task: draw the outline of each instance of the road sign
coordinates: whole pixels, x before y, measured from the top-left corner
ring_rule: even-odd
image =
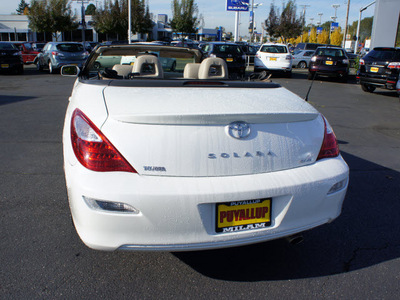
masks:
[[[332,22],[331,25],[331,32],[332,32],[338,28],[339,27],[339,23],[335,22]]]
[[[249,5],[250,7],[249,1],[251,0],[227,0],[226,3],[226,10],[229,11],[249,11]]]

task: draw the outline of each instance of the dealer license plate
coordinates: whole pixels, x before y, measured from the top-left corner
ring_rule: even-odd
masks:
[[[1,64],[1,68],[9,68],[9,64]]]
[[[239,231],[263,228],[265,228],[271,225],[271,214],[272,198],[264,199],[238,201],[221,203],[217,204],[216,211],[216,232],[223,233],[235,232]]]
[[[226,61],[229,62],[233,62],[233,58],[227,58]]]
[[[328,65],[333,65],[333,61],[326,61],[325,64]]]
[[[379,68],[377,67],[371,67],[370,69],[370,73],[371,72],[377,73],[379,70]]]
[[[275,57],[270,57],[269,60],[272,61],[277,61],[277,58]]]

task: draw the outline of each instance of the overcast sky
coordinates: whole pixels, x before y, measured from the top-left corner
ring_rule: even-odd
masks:
[[[360,8],[365,6],[372,2],[372,0],[296,0],[298,14],[303,11],[302,5],[309,5],[306,9],[306,18],[307,24],[311,22],[310,18],[314,18],[313,23],[316,24],[320,19],[319,13],[323,14],[321,18],[322,22],[330,21],[332,16],[335,14],[335,10],[331,5],[336,4],[341,5],[337,10],[338,21],[343,28],[345,22],[347,6],[347,1],[350,1],[349,24],[354,21],[358,20]],[[235,21],[235,12],[226,12],[226,0],[196,0],[200,12],[203,16],[205,24],[204,28],[214,28],[218,26],[223,26],[228,31],[234,31]],[[263,4],[255,10],[255,18],[258,31],[261,32],[261,27],[260,23],[265,20],[269,12],[271,3],[274,2],[277,7],[281,9],[283,0],[254,0],[254,3]],[[167,14],[170,19],[171,15],[171,0],[148,0],[150,11],[153,15],[162,14]],[[10,14],[15,12],[20,0],[0,0],[0,14]],[[249,12],[240,13],[241,18],[240,35],[244,35],[248,32]],[[362,17],[368,17],[373,16],[375,5],[373,5],[364,11]],[[80,2],[72,1],[77,13],[79,13]],[[85,3],[102,4],[103,0],[93,0]],[[26,0],[29,4],[30,0]]]

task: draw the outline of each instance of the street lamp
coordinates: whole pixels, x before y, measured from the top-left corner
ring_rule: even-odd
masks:
[[[319,17],[320,15],[320,20],[318,24],[319,25],[323,24],[322,23],[322,17],[323,13],[318,13]]]
[[[375,4],[376,1],[374,1],[372,2],[366,6],[361,8],[360,10],[358,23],[357,30],[356,41],[354,49],[354,53],[356,54],[357,52],[357,48],[359,39],[360,27],[362,11],[366,10],[368,7],[374,4]]]

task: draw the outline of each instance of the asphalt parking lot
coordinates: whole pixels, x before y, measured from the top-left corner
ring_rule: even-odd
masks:
[[[325,79],[316,79],[309,96],[310,103],[326,116],[336,133],[343,156],[350,167],[350,183],[341,216],[333,222],[305,233],[305,242],[292,247],[284,239],[250,246],[210,251],[177,253],[159,252],[102,252],[89,249],[79,240],[70,218],[63,173],[61,136],[64,116],[74,79],[39,72],[32,66],[28,66],[24,75],[0,75],[0,265],[0,299],[73,299],[77,298],[140,299],[347,299],[397,299],[400,294],[400,217],[400,104],[398,96],[394,92],[379,90],[371,94],[363,92],[352,77],[347,84]],[[305,71],[295,70],[292,78],[272,78],[303,98],[306,94],[310,85]]]

